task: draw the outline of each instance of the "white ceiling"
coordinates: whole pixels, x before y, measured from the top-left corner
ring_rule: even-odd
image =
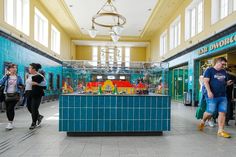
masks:
[[[124,32],[123,30],[122,36],[140,36],[140,35],[146,24],[148,20],[158,1],[159,0],[113,0],[113,3],[119,13],[125,17],[127,22],[124,27]],[[71,12],[78,24],[83,34],[88,34],[87,30],[91,28],[91,20],[92,18],[103,5],[105,4],[106,0],[65,0],[67,6]],[[109,35],[109,30],[107,29],[102,28],[98,26],[95,26],[98,31],[99,31],[98,35]],[[148,10],[151,9],[151,11]]]

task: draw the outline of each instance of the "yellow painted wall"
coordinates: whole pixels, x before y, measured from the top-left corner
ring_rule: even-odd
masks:
[[[76,60],[92,60],[92,46],[76,46]],[[146,61],[146,48],[144,47],[131,47],[130,52],[130,57],[131,61]],[[124,47],[123,49],[123,53],[125,51]]]
[[[130,57],[131,61],[146,61],[146,48],[144,47],[131,47],[130,50]]]
[[[71,59],[73,54],[72,53],[71,51],[72,49],[71,45],[72,47],[70,36],[69,37],[66,33],[60,26],[57,22],[47,11],[39,1],[35,0],[30,0],[30,31],[29,36],[28,36],[14,28],[14,27],[8,24],[4,21],[4,0],[1,0],[0,3],[0,29],[4,30],[11,33],[12,35],[21,40],[26,42],[34,47],[35,47],[50,55],[54,56],[60,59]],[[37,7],[47,18],[49,22],[49,33],[48,38],[49,44],[48,42],[48,47],[46,47],[34,40],[34,7]],[[60,47],[61,52],[60,55],[58,55],[50,49],[51,35],[51,24],[52,24],[60,31],[61,35],[61,49]],[[22,36],[24,37],[19,37]]]
[[[76,46],[72,41],[71,43],[71,58],[69,59],[74,60],[76,59]]]
[[[149,43],[146,49],[146,60],[147,62],[151,61],[151,45]]]
[[[76,46],[76,60],[92,60],[92,47],[90,46]]]
[[[200,42],[208,38],[221,30],[222,30],[234,24],[235,24],[236,18],[236,12],[234,12],[225,18],[219,21],[212,25],[211,22],[211,0],[204,0],[204,14],[203,31],[195,36],[186,41],[185,40],[185,33],[184,35],[185,29],[185,8],[193,1],[191,0],[184,0],[182,4],[176,11],[171,18],[166,21],[162,26],[162,29],[161,29],[153,35],[151,39],[150,51],[150,57],[152,61],[160,61],[168,58]],[[172,50],[169,50],[169,30],[170,24],[180,15],[181,17],[181,44],[176,48]],[[160,36],[166,29],[168,33],[167,41],[168,45],[166,56],[165,54],[162,58],[161,58],[159,54],[160,52]]]

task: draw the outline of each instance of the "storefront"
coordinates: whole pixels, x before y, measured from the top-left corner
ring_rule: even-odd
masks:
[[[180,94],[186,90],[182,89],[187,89],[191,93],[192,97],[192,105],[197,105],[199,97],[199,76],[202,75],[205,69],[213,65],[213,60],[218,57],[223,56],[228,60],[227,67],[230,68],[233,73],[236,73],[236,34],[235,29],[236,31],[236,26],[232,26],[232,27],[218,34],[217,34],[210,38],[190,48],[181,53],[164,61],[168,61],[172,72],[172,81],[169,81],[169,85],[174,84],[172,91],[171,93],[172,99],[177,100],[181,98]],[[178,70],[180,66],[178,65],[188,65],[186,72],[188,77],[183,76],[188,83],[187,84],[188,88],[180,88],[180,86],[175,85],[176,82],[181,85],[182,82],[179,73],[181,76],[181,72]]]

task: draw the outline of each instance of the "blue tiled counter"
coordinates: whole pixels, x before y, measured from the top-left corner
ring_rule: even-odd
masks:
[[[93,135],[101,133],[107,135],[111,134],[115,135],[121,133],[130,135],[139,133],[144,134],[162,134],[163,131],[170,131],[170,96],[160,95],[89,95],[69,94],[65,94],[60,96],[59,109],[59,131],[63,131],[67,132],[67,135]]]

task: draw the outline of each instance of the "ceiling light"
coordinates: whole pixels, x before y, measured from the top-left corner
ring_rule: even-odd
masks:
[[[112,4],[112,0],[107,0],[107,1],[97,13],[97,14],[92,17],[92,28],[88,30],[91,37],[94,38],[96,37],[98,31],[95,29],[94,25],[96,25],[102,27],[108,28],[113,31],[110,34],[113,41],[113,42],[117,42],[119,39],[122,32],[124,28],[122,27],[124,26],[126,22],[126,18],[117,12],[117,11],[116,7]],[[103,22],[101,22],[101,18],[102,20],[103,18]],[[99,18],[100,20],[98,20]],[[107,20],[104,20],[105,19]]]
[[[98,32],[95,28],[93,24],[91,29],[88,30],[90,31],[88,31],[91,38],[95,38],[97,34],[97,32]]]
[[[112,34],[111,32],[111,37],[113,42],[116,43],[117,43],[120,37],[120,36],[113,32]]]
[[[113,30],[115,34],[120,35],[123,30],[123,27],[119,25],[112,27],[112,31]]]

